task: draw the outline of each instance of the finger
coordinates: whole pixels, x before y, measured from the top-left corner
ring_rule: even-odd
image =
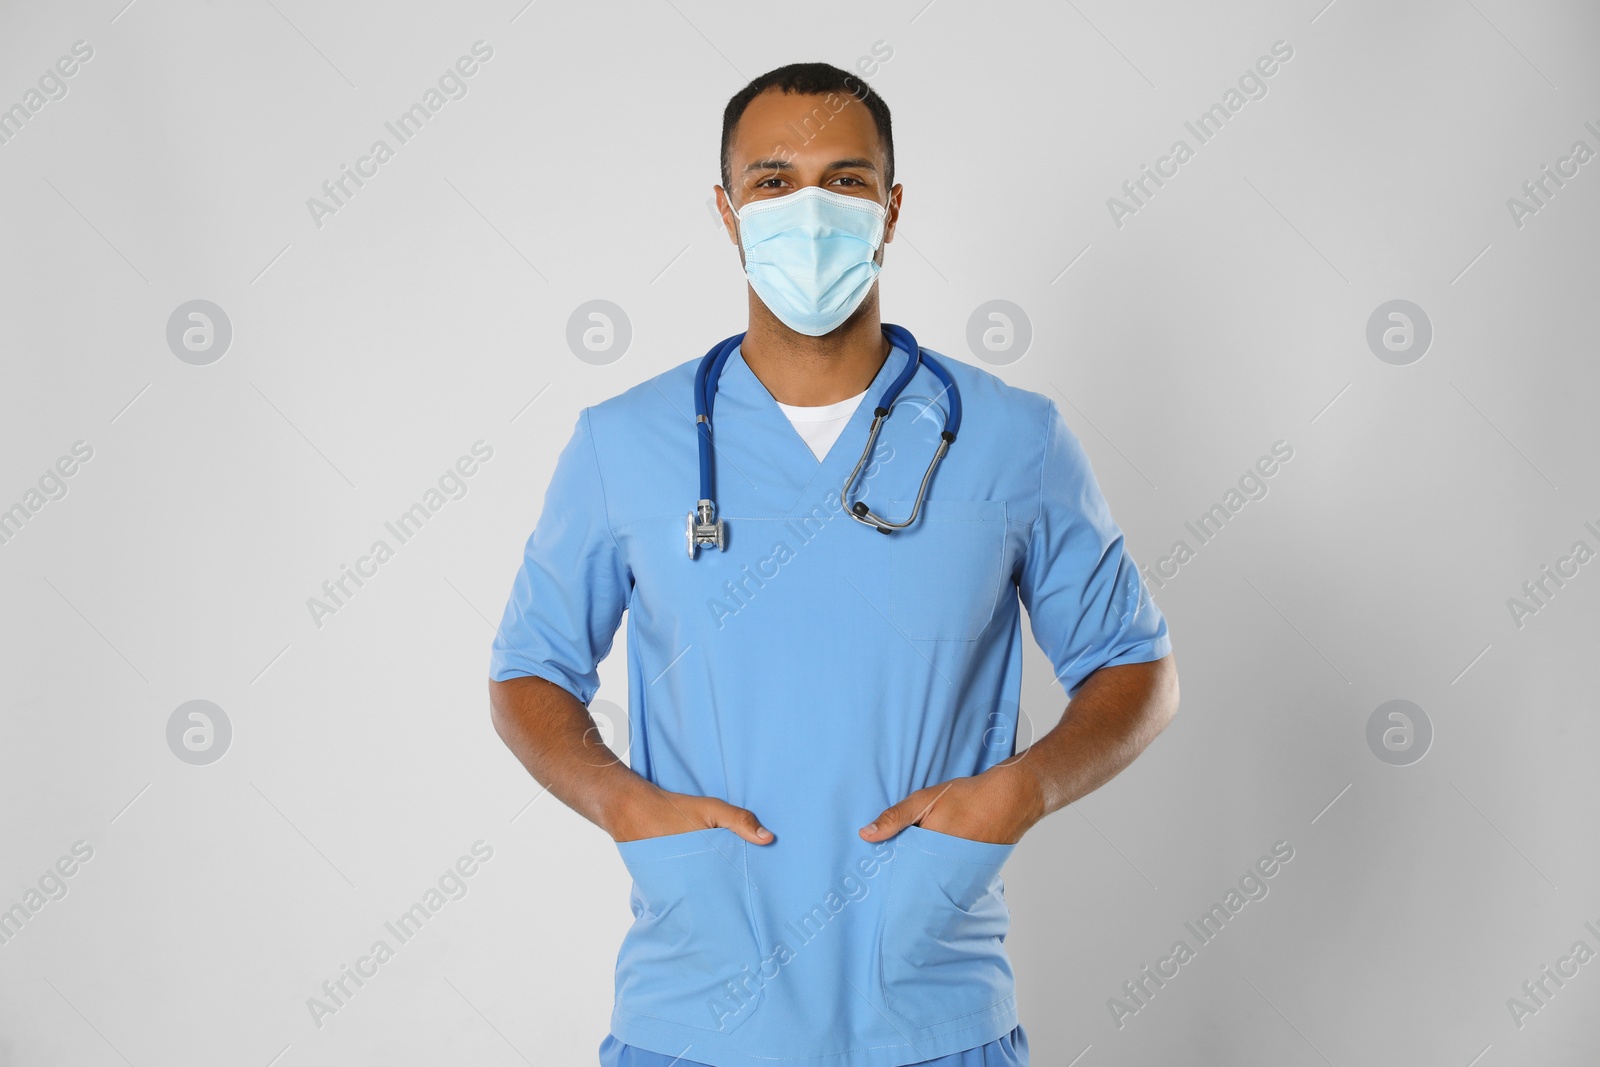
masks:
[[[718,814],[717,824],[732,831],[742,838],[755,844],[764,845],[773,841],[773,834],[763,826],[752,812],[729,804],[723,804]]]
[[[918,793],[884,810],[879,816],[860,831],[860,835],[866,840],[874,842],[882,841],[897,834],[920,817],[919,812],[926,802],[918,803]]]
[[[877,818],[859,831],[864,840],[879,842],[895,835],[907,826],[920,822],[947,788],[947,784],[938,788],[927,788],[916,791],[898,803],[884,810]]]
[[[897,806],[892,806],[880,813],[878,817],[857,832],[865,840],[875,842],[880,841],[898,832],[902,825],[897,815]]]

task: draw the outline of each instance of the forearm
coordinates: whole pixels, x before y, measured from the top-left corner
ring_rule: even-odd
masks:
[[[538,677],[521,677],[490,682],[491,716],[496,732],[529,773],[557,799],[609,833],[619,811],[631,798],[654,787],[628,767],[602,741],[599,730],[584,705],[563,688]]]
[[[1009,773],[1022,773],[1036,789],[1042,817],[1101,787],[1128,766],[1170,722],[1178,707],[1177,673],[1171,655],[1155,661],[1102,668],[1091,675],[1073,698],[1058,725],[1005,765]]]

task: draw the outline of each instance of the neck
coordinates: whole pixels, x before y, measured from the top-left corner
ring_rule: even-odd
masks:
[[[740,352],[749,368],[777,402],[793,406],[824,406],[858,395],[872,383],[892,348],[882,332],[875,286],[859,308],[838,328],[823,337],[809,337],[789,329],[769,311],[751,289],[749,325]]]

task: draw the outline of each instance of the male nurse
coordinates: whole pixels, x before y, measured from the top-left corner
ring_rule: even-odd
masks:
[[[712,388],[716,512],[724,542],[688,546],[685,521],[700,496],[694,357],[582,411],[558,460],[491,650],[491,718],[500,737],[544,788],[610,835],[630,876],[632,923],[617,953],[613,1013],[598,1054],[607,1067],[1021,1067],[1029,1057],[1005,941],[1010,925],[1000,870],[1029,827],[1119,774],[1175,716],[1179,693],[1166,622],[1144,586],[1078,440],[1053,400],[928,347],[865,455],[878,400],[915,358],[882,329],[877,277],[901,211],[889,110],[877,92],[828,64],[793,64],[757,77],[724,109],[718,206],[749,283],[747,329]],[[1058,726],[1020,746],[1021,610],[1070,701]],[[587,708],[622,619],[627,618],[629,765],[605,747]],[[860,465],[853,495],[892,523],[909,516],[957,397],[963,417],[910,525],[886,534],[851,515],[840,493]],[[927,368],[929,356],[950,374],[948,387]],[[974,202],[1006,193],[1000,176]]]

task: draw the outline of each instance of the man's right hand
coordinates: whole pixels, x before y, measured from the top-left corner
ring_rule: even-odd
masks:
[[[716,798],[667,791],[648,783],[648,788],[639,790],[617,809],[605,828],[618,843],[718,827],[725,828],[753,844],[764,845],[774,840],[771,832],[762,827],[753,813]]]
[[[770,844],[774,835],[761,827],[754,814],[719,799],[666,791],[637,774],[607,747],[587,708],[568,690],[541,677],[519,676],[489,683],[492,721],[497,733],[532,776],[554,796],[621,842],[722,827],[755,844]]]

